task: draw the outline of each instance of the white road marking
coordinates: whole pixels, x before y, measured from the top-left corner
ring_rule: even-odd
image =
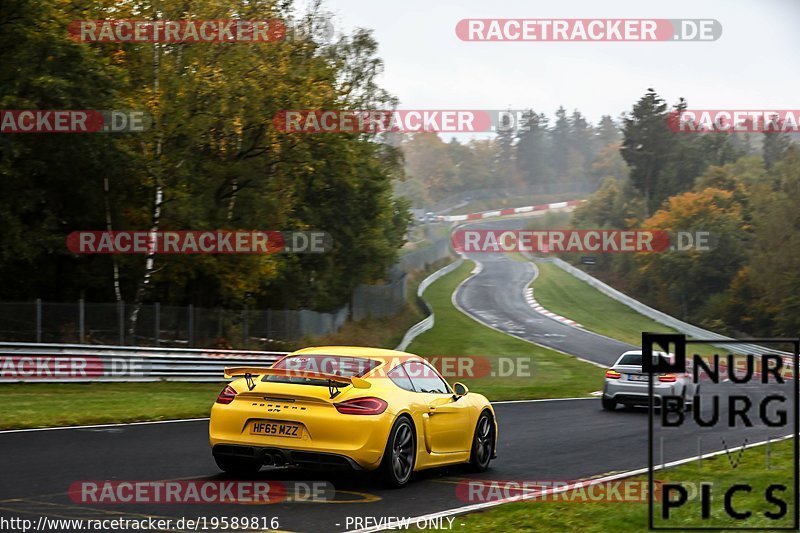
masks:
[[[0,434],[29,432],[78,429],[86,429],[107,428],[142,425],[161,424],[201,421],[206,421],[210,419],[207,417],[203,418],[195,418],[149,421],[123,423],[114,423],[90,425],[64,426],[37,428],[16,429],[4,430],[0,430]]]

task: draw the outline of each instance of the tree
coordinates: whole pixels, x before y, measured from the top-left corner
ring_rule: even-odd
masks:
[[[766,168],[770,170],[776,162],[782,159],[786,151],[790,145],[791,141],[787,134],[779,132],[765,132],[763,136],[762,153]]]
[[[546,116],[535,113],[533,110],[527,110],[523,116],[520,130],[517,135],[516,154],[516,160],[521,178],[526,185],[530,186],[545,185],[551,181],[552,171],[548,162],[548,155],[551,148],[548,137]]]
[[[519,184],[519,180],[515,134],[512,127],[503,127],[498,129],[495,142],[497,146],[495,154],[494,169],[492,182],[495,187],[509,187]]]
[[[645,217],[663,199],[655,196],[658,180],[669,159],[675,141],[673,133],[669,129],[667,123],[667,103],[657,95],[653,89],[648,89],[647,93],[635,104],[631,113],[625,117],[623,131],[624,137],[621,153],[630,169],[630,177],[632,185],[644,198]]]
[[[596,129],[595,137],[600,148],[613,144],[619,143],[621,139],[621,133],[618,126],[610,115],[603,115]]]
[[[409,136],[402,146],[405,162],[405,173],[409,179],[423,183],[430,199],[437,200],[445,197],[459,189],[457,168],[452,158],[454,149],[443,142],[437,134],[432,132],[419,132]]]
[[[568,162],[567,174],[569,181],[585,181],[588,168],[595,154],[594,132],[592,128],[577,108],[572,114],[569,120],[569,139]]]
[[[639,253],[636,257],[640,274],[650,288],[650,294],[660,309],[689,321],[701,322],[706,315],[708,298],[727,289],[731,281],[745,261],[744,246],[747,230],[742,207],[734,198],[733,193],[721,189],[708,188],[695,192],[687,192],[670,198],[663,208],[641,224],[643,230],[672,232],[674,238],[676,232],[685,232],[694,235],[698,232],[709,232],[711,249],[670,250],[658,253]]]
[[[155,119],[148,132],[122,135],[4,135],[0,137],[0,240],[0,273],[10,279],[30,279],[31,285],[5,284],[0,297],[108,300],[115,298],[114,271],[119,272],[119,293],[125,302],[239,306],[248,301],[264,307],[332,308],[346,302],[356,284],[381,280],[395,261],[408,221],[407,203],[392,197],[392,179],[402,174],[400,151],[373,133],[306,134],[278,131],[272,120],[280,110],[391,108],[396,101],[377,84],[383,66],[371,33],[361,29],[334,42],[317,40],[312,31],[301,31],[280,42],[259,44],[77,43],[68,38],[67,25],[74,19],[289,19],[294,12],[291,3],[268,0],[198,0],[188,5],[136,0],[131,2],[95,1],[13,0],[0,16],[0,44],[7,53],[0,67],[0,98],[5,109],[144,109]],[[72,256],[63,244],[67,232],[83,229],[122,229],[321,230],[332,234],[334,249],[327,254],[203,255],[123,256],[113,264],[109,256]],[[312,24],[306,16],[299,24]]]
[[[555,121],[551,131],[552,145],[550,158],[552,167],[554,171],[556,179],[562,179],[567,175],[568,167],[568,156],[570,144],[570,125],[566,111],[562,105],[555,111]]]
[[[629,169],[625,161],[620,154],[620,144],[609,144],[602,148],[597,154],[591,164],[589,170],[589,175],[593,184],[602,182],[606,178],[612,178],[624,181],[628,181]]]

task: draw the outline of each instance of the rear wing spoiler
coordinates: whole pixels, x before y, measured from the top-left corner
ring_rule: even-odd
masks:
[[[372,387],[369,382],[361,378],[353,376],[349,377],[332,374],[289,369],[260,367],[225,367],[224,372],[225,378],[242,377],[249,377],[262,375],[271,376],[296,377],[325,380],[334,383],[346,383],[358,389],[366,389]]]

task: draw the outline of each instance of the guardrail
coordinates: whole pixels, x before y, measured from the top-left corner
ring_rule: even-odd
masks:
[[[0,343],[0,383],[27,382],[59,382],[180,381],[223,381],[223,370],[225,366],[251,366],[270,365],[288,352],[199,349],[177,349],[119,346],[68,344]]]
[[[428,314],[428,316],[410,328],[404,336],[401,343],[394,349],[404,351],[417,336],[430,329],[434,326],[434,314],[432,309],[422,296],[425,290],[433,283],[445,275],[451,272],[460,266],[463,262],[463,257],[459,257],[456,261],[438,270],[425,278],[418,287],[417,292],[417,298],[420,304]]]
[[[497,210],[492,210],[475,213],[460,215],[440,215],[435,218],[439,221],[454,222],[478,220],[482,219],[508,216],[563,209],[574,208],[585,202],[585,200],[571,200],[566,201],[544,204],[511,208],[505,208]]]
[[[629,307],[639,313],[659,323],[669,327],[692,338],[725,341],[733,340],[732,338],[707,330],[680,320],[645,304],[623,293],[576,267],[557,257],[537,258],[536,261],[551,262],[566,272],[583,281],[613,299]],[[723,342],[716,344],[711,342],[716,346],[736,354],[767,353],[786,356],[788,352],[751,344],[727,344]],[[793,359],[784,357],[784,363],[793,364]]]

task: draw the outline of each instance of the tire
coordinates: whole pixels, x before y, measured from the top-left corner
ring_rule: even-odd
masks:
[[[399,488],[405,486],[410,480],[414,470],[416,455],[416,438],[413,424],[409,418],[402,416],[395,421],[390,432],[384,452],[383,459],[380,468],[380,474],[383,484],[390,488]]]
[[[227,456],[219,456],[215,455],[214,458],[217,465],[222,471],[235,475],[245,476],[257,474],[261,467],[261,463],[253,459]]]
[[[602,400],[602,407],[603,409],[608,411],[612,411],[616,410],[616,403],[614,400],[603,397]]]
[[[472,444],[469,464],[471,469],[476,472],[483,472],[487,470],[494,454],[495,440],[495,427],[491,416],[488,412],[484,411],[480,416],[476,425]]]

